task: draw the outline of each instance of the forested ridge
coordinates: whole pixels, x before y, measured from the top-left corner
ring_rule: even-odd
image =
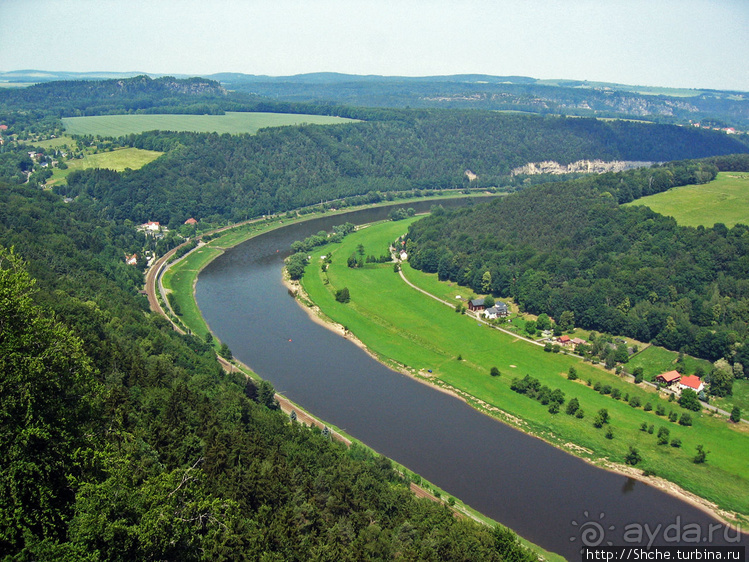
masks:
[[[356,446],[349,449],[293,422],[276,408],[270,385],[223,373],[210,346],[193,336],[179,336],[167,321],[147,311],[146,299],[137,293],[143,276],[136,268],[124,265],[123,255],[143,243],[135,231],[98,217],[94,207],[60,202],[57,196],[21,186],[0,185],[0,454],[0,557],[27,559],[101,560],[376,560],[396,558],[434,560],[531,560],[536,558],[517,543],[512,533],[456,518],[446,506],[415,498],[389,461]]]
[[[746,156],[674,164],[529,188],[505,198],[470,208],[434,214],[410,226],[407,242],[410,263],[414,267],[473,288],[478,293],[483,293],[485,272],[490,272],[490,292],[499,297],[513,297],[525,311],[560,318],[564,311],[573,312],[575,325],[650,342],[714,361],[723,358],[746,365],[749,360],[749,227],[739,224],[730,229],[720,223],[711,228],[679,227],[674,220],[641,207],[622,207],[617,204],[682,183],[703,183],[714,177],[716,165],[749,168]]]
[[[138,220],[183,221],[189,218],[221,217],[235,221],[337,199],[359,197],[355,202],[378,201],[388,195],[410,191],[468,187],[467,169],[479,176],[470,187],[511,185],[510,170],[529,161],[551,160],[567,163],[582,159],[661,161],[749,151],[749,147],[734,138],[710,131],[662,125],[500,114],[490,112],[425,110],[390,112],[387,119],[335,126],[305,126],[263,130],[254,136],[177,133],[148,133],[128,138],[127,142],[139,148],[166,151],[165,155],[139,170],[116,175],[90,170],[69,174],[67,185],[58,190],[71,198],[83,194],[94,198],[107,208],[108,217]]]

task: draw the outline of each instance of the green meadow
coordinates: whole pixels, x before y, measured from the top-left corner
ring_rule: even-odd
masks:
[[[676,369],[677,365],[678,353],[661,347],[651,345],[632,357],[627,364],[627,370],[631,372],[638,367],[642,368],[646,380],[651,380],[659,374]],[[696,370],[700,365],[706,373],[709,373],[712,366],[709,361],[692,357],[688,355],[684,355],[683,361],[685,374],[693,374]]]
[[[716,179],[706,184],[675,187],[665,192],[641,198],[626,205],[643,205],[662,215],[673,217],[680,225],[696,227],[702,225],[710,228],[716,223],[722,223],[729,227],[738,223],[749,224],[749,172],[719,172]]]
[[[256,133],[260,128],[307,124],[320,124],[324,125],[354,122],[354,120],[332,116],[316,115],[251,112],[228,112],[224,115],[145,114],[93,116],[62,118],[67,135],[94,135],[115,137],[155,130],[227,133],[231,134]]]
[[[442,387],[454,389],[476,407],[512,423],[544,439],[594,461],[603,458],[622,464],[630,444],[638,449],[643,458],[636,468],[653,472],[729,510],[749,515],[749,434],[720,416],[692,412],[693,426],[681,426],[654,412],[658,405],[682,415],[682,408],[658,396],[653,389],[641,388],[571,355],[546,353],[543,349],[491,328],[407,286],[390,264],[367,264],[362,268],[347,268],[347,259],[362,243],[366,254],[380,255],[389,243],[406,231],[409,221],[379,223],[351,234],[341,243],[316,249],[303,279],[303,286],[313,302],[330,318],[346,327],[382,359]],[[575,396],[586,415],[581,419],[565,414],[566,402],[558,414],[550,414],[546,405],[510,390],[513,377],[533,376],[552,389],[561,388],[568,401]],[[681,439],[681,447],[657,446],[655,435],[639,430],[642,424],[669,428],[670,438]],[[592,419],[601,408],[607,408],[612,420],[613,439],[606,438],[604,429],[593,428]],[[592,389],[586,381],[619,388],[622,399],[615,399]],[[697,465],[692,462],[698,444],[704,444],[709,451],[707,464]],[[346,305],[335,301],[334,292],[344,287],[349,289],[351,300]],[[420,284],[426,279],[405,264],[403,269],[413,283]],[[649,402],[653,411],[631,406],[622,398],[637,396],[643,406]],[[322,272],[321,255],[333,256],[327,272]],[[568,381],[566,373],[574,365],[580,380]],[[454,297],[461,291],[454,286],[443,289],[442,294]],[[489,376],[491,367],[499,368],[500,377]],[[436,293],[433,277],[428,286]]]
[[[73,171],[94,168],[105,168],[119,171],[123,171],[128,168],[135,170],[144,166],[159,157],[163,153],[156,151],[146,150],[134,148],[122,148],[111,151],[88,154],[80,159],[72,159],[65,162],[69,168],[63,169],[55,168],[48,184],[54,184],[66,178]]]

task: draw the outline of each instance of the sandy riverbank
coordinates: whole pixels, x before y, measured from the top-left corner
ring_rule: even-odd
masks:
[[[468,399],[464,398],[461,391],[445,388],[431,382],[425,374],[419,376],[413,371],[390,364],[373,352],[360,340],[341,325],[328,318],[320,308],[312,302],[299,282],[291,281],[283,269],[283,282],[300,306],[305,310],[312,321],[349,340],[375,359],[389,367],[408,376],[421,383],[459,399],[473,406],[472,401],[480,405],[476,409],[533,437],[541,439],[547,443],[574,455],[599,468],[631,478],[658,489],[697,508],[728,525],[740,525],[746,522],[746,518],[720,508],[714,503],[682,488],[673,482],[657,476],[645,476],[640,468],[612,462],[605,458],[592,458],[580,455],[579,446],[569,442],[563,446],[549,441],[529,430],[523,420],[472,397]],[[582,452],[593,454],[586,449]],[[313,303],[310,307],[304,302]]]

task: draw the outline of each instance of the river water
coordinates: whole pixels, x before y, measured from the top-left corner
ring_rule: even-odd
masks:
[[[293,401],[436,484],[448,492],[539,545],[573,560],[580,560],[580,547],[600,544],[631,545],[639,533],[645,545],[653,535],[655,545],[689,544],[698,535],[708,540],[700,544],[735,544],[736,530],[717,527],[717,521],[695,507],[633,479],[598,469],[575,457],[477,412],[457,399],[385,367],[349,341],[311,321],[280,281],[283,261],[292,242],[346,221],[362,224],[387,217],[388,208],[376,208],[299,223],[260,236],[226,252],[200,273],[196,289],[197,303],[214,333],[231,347],[233,354]],[[433,203],[408,204],[419,212],[428,210]],[[445,207],[467,203],[463,201],[441,202]]]

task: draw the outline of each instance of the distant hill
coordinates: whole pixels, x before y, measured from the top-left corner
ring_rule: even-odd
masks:
[[[523,76],[496,76],[479,74],[415,77],[341,74],[332,71],[288,76],[270,76],[235,73],[218,73],[201,77],[218,82],[227,89],[285,102],[319,102],[368,107],[427,107],[468,108],[582,116],[640,119],[675,124],[697,123],[717,128],[729,126],[749,131],[749,92],[700,89],[680,89],[564,79],[541,80]],[[26,84],[65,80],[96,80],[134,77],[145,73],[129,72],[102,72],[80,73],[29,70],[20,70],[0,73],[0,83]],[[151,78],[162,79],[164,75],[151,74]],[[184,75],[174,75],[176,79],[189,78]]]

